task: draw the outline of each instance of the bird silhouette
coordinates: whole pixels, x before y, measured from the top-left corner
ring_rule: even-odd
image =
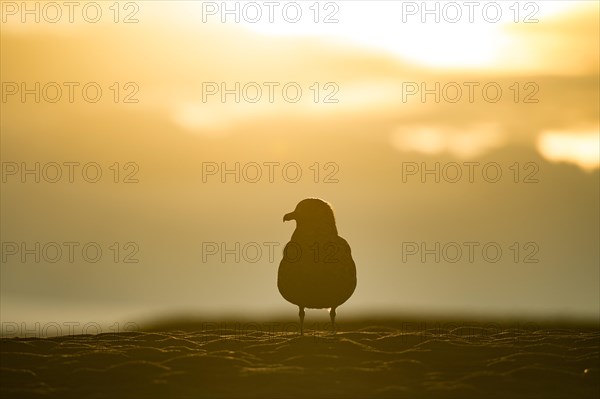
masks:
[[[286,300],[299,307],[300,327],[300,332],[303,336],[303,325],[305,314],[305,308],[320,309],[329,309],[332,328],[335,333],[335,323],[336,309],[350,298],[357,286],[356,267],[351,255],[351,249],[347,241],[338,235],[333,210],[329,203],[317,198],[307,198],[298,203],[294,211],[285,215],[283,221],[296,220],[296,228],[290,240],[284,249],[283,258],[279,265],[277,282],[279,291]]]

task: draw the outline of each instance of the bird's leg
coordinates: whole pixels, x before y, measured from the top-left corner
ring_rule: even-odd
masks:
[[[303,335],[303,325],[305,314],[305,312],[304,307],[300,306],[299,307],[300,327],[300,334]]]
[[[330,317],[332,325],[332,330],[335,335],[336,332],[336,327],[335,322],[336,310],[335,308],[331,308],[330,313]]]

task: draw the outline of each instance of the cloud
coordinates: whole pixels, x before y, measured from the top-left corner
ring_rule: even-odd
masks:
[[[538,137],[537,144],[538,151],[547,159],[554,162],[566,162],[574,164],[585,170],[593,170],[600,167],[600,133],[597,129],[596,131],[548,131],[544,132]]]
[[[501,146],[505,141],[498,126],[493,124],[477,124],[464,128],[457,128],[432,125],[418,125],[397,127],[391,136],[391,144],[398,150],[402,152],[415,152],[428,155],[437,155],[445,153],[464,159],[471,159],[479,156],[494,148]]]

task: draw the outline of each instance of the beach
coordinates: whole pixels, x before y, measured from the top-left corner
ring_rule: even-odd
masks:
[[[145,331],[39,338],[4,338],[0,339],[1,393],[2,398],[214,398],[312,397],[334,398],[597,398],[600,392],[600,331],[594,326],[547,327],[532,323],[509,327],[493,323],[451,323],[380,321],[339,324],[335,334],[323,323],[307,324],[305,336],[298,335],[296,322],[248,323],[227,322],[163,323]]]

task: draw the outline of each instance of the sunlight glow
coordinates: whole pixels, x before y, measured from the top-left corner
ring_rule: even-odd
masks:
[[[582,4],[572,1],[535,2],[537,9],[510,9],[509,2],[503,2],[498,22],[491,22],[483,17],[482,9],[490,2],[478,2],[480,9],[473,8],[473,22],[469,20],[468,8],[461,7],[462,17],[456,22],[450,22],[443,17],[445,8],[449,3],[460,4],[460,2],[444,1],[431,2],[429,8],[434,9],[433,3],[438,3],[440,19],[436,24],[434,14],[425,15],[427,23],[421,23],[421,8],[416,15],[408,15],[408,3],[413,3],[420,7],[421,2],[372,2],[377,6],[360,1],[340,3],[336,23],[315,23],[309,17],[292,24],[281,20],[272,22],[244,23],[247,28],[269,35],[304,35],[346,41],[347,43],[387,52],[407,61],[427,66],[453,68],[466,67],[473,68],[498,65],[505,54],[515,43],[510,34],[503,29],[514,23],[517,18],[523,26],[523,20],[530,16],[538,20],[567,11]],[[450,6],[446,14],[451,19],[458,15]]]

